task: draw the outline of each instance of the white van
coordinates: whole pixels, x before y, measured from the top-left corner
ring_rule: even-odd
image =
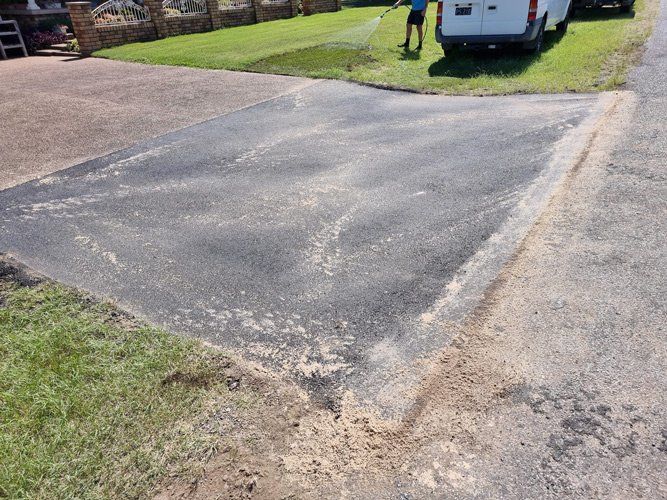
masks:
[[[558,31],[566,32],[571,12],[571,0],[439,0],[437,10],[436,41],[441,44],[445,52],[457,47],[496,49],[511,44],[520,44],[529,51],[537,53],[542,50],[544,31],[554,25]]]

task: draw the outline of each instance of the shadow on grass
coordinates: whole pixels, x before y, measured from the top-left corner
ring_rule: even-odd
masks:
[[[428,68],[429,77],[441,77],[472,78],[482,75],[505,76],[516,76],[522,73],[542,56],[526,54],[521,48],[508,48],[500,51],[456,51],[435,62]],[[545,36],[543,52],[547,52],[559,43],[563,36],[561,32],[547,31]]]
[[[407,61],[416,61],[421,59],[421,52],[422,51],[406,49],[408,50],[403,50],[400,55],[400,60]]]

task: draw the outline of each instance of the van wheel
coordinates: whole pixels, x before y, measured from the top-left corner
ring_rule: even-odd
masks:
[[[566,33],[568,28],[569,22],[571,15],[572,9],[570,8],[567,13],[565,19],[562,21],[556,24],[556,30],[557,32]]]
[[[633,5],[621,5],[619,11],[621,13],[625,14],[630,13],[632,6]]]
[[[546,18],[545,18],[542,23],[539,29],[538,33],[536,37],[530,44],[526,46],[526,51],[530,54],[538,55],[541,52],[543,47]]]

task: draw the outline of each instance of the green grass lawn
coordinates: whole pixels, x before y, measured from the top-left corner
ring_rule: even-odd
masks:
[[[407,8],[390,12],[364,42],[372,22],[386,7],[364,7],[346,8],[336,13],[321,14],[170,38],[152,42],[131,44],[98,51],[96,56],[146,63],[261,72],[325,78],[347,79],[368,83],[443,93],[499,94],[521,92],[553,92],[607,90],[623,83],[629,66],[650,31],[657,0],[638,0],[634,14],[620,15],[616,9],[590,10],[579,14],[564,37],[553,31],[547,32],[545,53],[535,57],[515,52],[500,54],[455,53],[444,58],[441,48],[434,42],[435,2],[429,8],[429,28],[423,52],[405,51],[395,46],[404,39],[404,28]]]
[[[137,498],[146,496],[164,475],[195,474],[217,444],[212,437],[198,431],[196,419],[213,400],[221,404],[239,403],[242,391],[228,392],[222,366],[227,361],[221,354],[204,349],[200,344],[170,335],[132,320],[112,307],[92,301],[76,292],[49,282],[25,285],[7,278],[6,268],[0,260],[0,498]]]

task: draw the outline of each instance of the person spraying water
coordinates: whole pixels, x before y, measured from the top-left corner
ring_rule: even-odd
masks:
[[[423,28],[424,21],[427,13],[427,7],[430,0],[411,0],[411,9],[407,19],[406,30],[406,38],[404,43],[398,45],[398,47],[409,48],[413,25],[416,26],[419,38],[419,42],[416,50],[421,50],[424,37]],[[394,9],[399,7],[405,0],[398,0],[393,6]]]

